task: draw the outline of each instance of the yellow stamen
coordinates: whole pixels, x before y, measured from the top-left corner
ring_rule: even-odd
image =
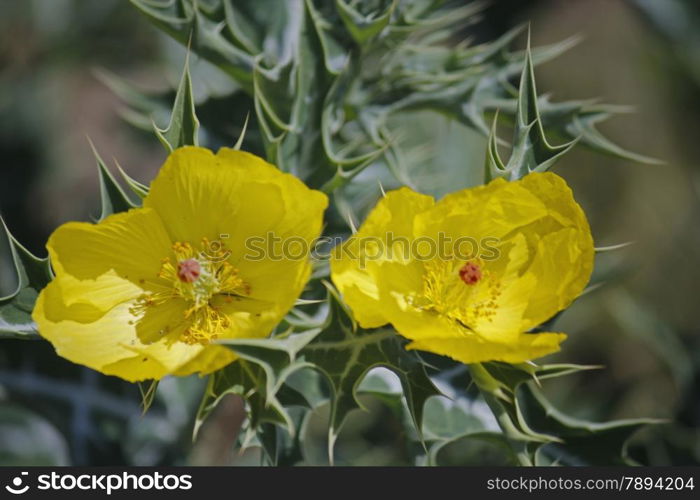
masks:
[[[233,298],[250,295],[250,286],[239,275],[239,271],[226,260],[230,254],[220,242],[212,244],[207,238],[203,238],[199,251],[186,242],[177,242],[172,245],[173,257],[164,258],[157,277],[169,284],[162,291],[148,292],[141,296],[129,311],[135,316],[142,317],[146,310],[173,299],[184,299],[188,306],[184,313],[182,320],[188,325],[177,340],[190,344],[207,344],[217,338],[231,326],[229,318],[212,305],[214,299],[221,296],[228,304]]]

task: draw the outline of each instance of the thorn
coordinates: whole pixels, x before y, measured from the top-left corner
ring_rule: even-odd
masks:
[[[623,243],[606,246],[599,247],[595,247],[595,249],[594,249],[596,253],[603,252],[611,251],[621,249],[632,245],[636,243],[636,241],[629,241],[627,242],[623,242]]]
[[[527,50],[528,56],[529,56],[531,49],[531,23],[532,22],[528,21],[527,26]]]
[[[351,229],[353,235],[357,233],[357,229],[355,224],[352,218],[352,215],[348,212],[344,215],[346,215],[348,224]]]
[[[246,116],[244,124],[240,135],[237,141],[234,146],[235,151],[236,150],[240,150],[247,131],[247,127],[249,122],[250,112],[251,111],[249,111]]]

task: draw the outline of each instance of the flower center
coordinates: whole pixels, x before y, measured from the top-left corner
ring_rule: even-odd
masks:
[[[212,243],[204,237],[198,250],[186,242],[177,242],[172,245],[173,257],[164,257],[158,277],[166,283],[162,291],[148,292],[140,297],[131,312],[142,319],[149,309],[171,300],[183,299],[187,306],[178,325],[184,322],[187,326],[177,339],[188,344],[207,344],[217,338],[232,325],[228,316],[219,309],[223,305],[250,294],[250,287],[239,275],[239,271],[227,261],[229,253],[220,242]],[[160,333],[167,334],[171,328],[164,328]]]
[[[482,277],[481,267],[477,263],[470,261],[465,264],[459,269],[459,277],[465,284],[470,285],[474,285],[480,281]]]
[[[178,264],[177,274],[179,279],[183,282],[188,283],[192,283],[198,279],[201,273],[201,266],[196,259],[188,259],[180,262]]]
[[[423,278],[423,290],[413,301],[414,305],[424,310],[428,310],[445,316],[469,330],[475,330],[480,322],[484,321],[491,322],[499,307],[499,298],[501,294],[501,281],[495,273],[485,268],[484,262],[479,259],[465,262],[455,259],[447,260],[437,259],[425,263]]]

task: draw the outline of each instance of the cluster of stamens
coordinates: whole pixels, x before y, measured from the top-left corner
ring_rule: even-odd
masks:
[[[445,316],[469,330],[475,330],[479,322],[485,321],[492,322],[498,308],[498,300],[502,293],[500,279],[492,272],[485,268],[484,262],[480,259],[474,259],[466,262],[455,259],[437,259],[424,263],[423,288],[422,293],[413,299],[413,305],[422,309],[431,311]]]
[[[187,305],[181,322],[187,325],[176,340],[189,344],[207,344],[216,339],[231,326],[231,321],[216,304],[228,303],[250,294],[250,287],[239,275],[239,271],[227,261],[229,253],[220,242],[212,243],[204,237],[198,250],[186,242],[175,242],[172,247],[173,256],[164,258],[158,275],[157,290],[144,293],[130,309],[130,313],[136,317],[135,323],[149,310],[170,300],[183,299]],[[173,326],[167,326],[159,333],[166,335],[173,330]]]

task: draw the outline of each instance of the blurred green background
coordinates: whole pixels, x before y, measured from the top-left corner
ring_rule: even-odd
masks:
[[[629,449],[636,461],[652,464],[700,464],[700,349],[698,304],[700,295],[700,139],[700,5],[692,0],[633,0],[493,1],[479,24],[466,26],[460,35],[488,41],[523,21],[531,21],[533,45],[549,44],[579,33],[583,41],[562,56],[537,68],[538,91],[551,93],[554,100],[599,97],[603,102],[630,106],[634,111],[603,124],[602,132],[628,149],[664,160],[664,165],[643,165],[576,149],[553,169],[568,180],[589,217],[598,247],[632,241],[628,248],[599,255],[596,273],[606,284],[582,298],[563,315],[559,327],[571,335],[556,361],[603,365],[604,369],[548,382],[545,388],[553,401],[571,414],[596,420],[642,416],[667,418],[671,423],[639,432]],[[53,228],[68,220],[88,220],[98,215],[97,172],[86,136],[90,137],[106,161],[114,158],[134,177],[147,183],[154,175],[166,154],[153,135],[133,126],[138,121],[105,83],[105,71],[156,92],[174,88],[183,66],[184,49],[161,34],[125,0],[0,0],[0,212],[14,235],[33,252],[44,255],[43,245]],[[0,464],[255,464],[255,452],[235,456],[231,451],[243,411],[239,399],[226,400],[193,444],[191,437],[193,417],[204,383],[200,378],[168,379],[161,384],[155,405],[142,416],[138,387],[58,359],[48,342],[10,340],[0,343]],[[416,185],[436,195],[476,183],[483,162],[486,138],[432,113],[415,113],[404,141],[430,144],[423,163],[413,170]],[[378,400],[368,400],[371,417],[355,412],[341,434],[337,453],[341,464],[405,464],[405,438],[397,432],[396,416]],[[211,100],[231,92],[229,80],[210,65],[194,59],[192,69],[200,121],[224,120],[237,125],[249,110],[211,106]],[[324,415],[319,414],[308,427],[307,463],[324,463]],[[460,459],[482,464],[498,458],[481,449],[456,449]],[[14,278],[8,262],[0,260],[0,295],[12,287]],[[227,138],[204,137],[204,144],[214,148]],[[471,409],[478,418],[489,419],[477,401]],[[234,143],[239,130],[231,128],[229,145]],[[168,115],[154,117],[163,125]]]

